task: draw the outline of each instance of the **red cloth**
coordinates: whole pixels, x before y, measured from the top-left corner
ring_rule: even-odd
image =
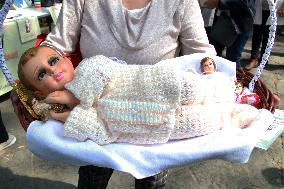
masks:
[[[250,92],[248,89],[244,88],[243,89],[238,95],[236,92],[236,103],[243,104],[248,104],[256,107],[257,109],[259,106],[260,99],[259,96],[255,93]]]

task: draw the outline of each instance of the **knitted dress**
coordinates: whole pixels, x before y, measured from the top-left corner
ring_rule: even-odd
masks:
[[[251,108],[247,108],[246,105],[238,105],[233,103],[233,93],[231,98],[224,99],[222,94],[218,99],[219,90],[212,90],[218,85],[213,85],[207,86],[207,82],[198,75],[190,72],[181,72],[173,66],[160,64],[156,65],[126,65],[118,64],[106,57],[102,56],[95,56],[82,61],[76,69],[75,78],[64,86],[69,90],[80,100],[80,104],[75,107],[71,112],[65,123],[65,135],[82,141],[90,139],[101,145],[117,142],[125,142],[139,144],[145,144],[164,143],[169,140],[187,138],[203,135],[213,132],[222,128],[226,125],[230,125],[239,126],[239,124],[246,125],[256,117],[258,111]],[[245,118],[239,119],[239,112],[244,112],[251,116],[245,116]],[[238,112],[234,116],[232,112]]]

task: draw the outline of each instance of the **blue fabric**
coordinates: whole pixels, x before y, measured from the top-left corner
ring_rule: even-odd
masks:
[[[236,62],[236,66],[237,68],[241,67],[240,59],[245,45],[247,41],[248,40],[250,35],[250,31],[246,32],[245,32],[239,35],[237,39],[231,47],[227,48],[226,54],[226,58],[231,61]]]
[[[230,11],[230,15],[235,22],[242,33],[239,35],[235,42],[231,47],[227,48],[226,56],[225,57],[229,60],[235,62],[236,62],[236,66],[237,68],[241,67],[240,61],[241,55],[241,54],[248,39],[252,30],[255,12],[255,6],[256,0],[220,0],[217,8],[220,10],[228,10]],[[215,47],[218,56],[222,56],[222,53],[225,47],[212,39],[211,40],[209,36],[209,42]],[[215,19],[216,21],[216,16]]]
[[[240,59],[245,45],[248,39],[249,39],[250,33],[252,31],[249,31],[239,34],[236,40],[231,47],[227,47],[226,52],[225,58],[233,62],[236,62],[236,66],[237,68],[241,67]],[[222,53],[225,48],[225,46],[219,43],[213,39],[211,38],[209,38],[211,44],[215,47],[217,54],[217,56],[222,56]]]
[[[229,10],[231,15],[231,16],[238,26],[241,31],[244,32],[250,31],[252,27],[254,21],[254,17],[256,9],[255,10],[256,4],[256,0],[220,0],[217,8],[221,10]]]

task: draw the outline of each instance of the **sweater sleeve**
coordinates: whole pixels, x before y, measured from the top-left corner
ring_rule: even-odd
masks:
[[[108,131],[104,124],[97,116],[97,112],[94,108],[90,107],[91,108],[85,108],[80,105],[77,105],[71,112],[66,121],[64,125],[65,126],[64,128],[65,136],[75,138],[80,141],[85,141],[86,139],[90,139],[100,145],[108,144],[114,141],[111,135]]]
[[[52,31],[47,37],[45,43],[49,43],[56,47],[60,50],[64,52],[74,52],[76,48],[76,44],[78,43],[80,34],[82,17],[84,11],[83,11],[85,0],[63,0],[62,5],[60,13],[58,17],[58,20],[56,25]]]
[[[112,73],[111,67],[105,66],[106,64],[113,63],[113,61],[103,56],[97,56],[85,59],[80,63],[76,69],[75,76],[73,80],[65,85],[66,89],[70,90],[80,102],[81,106],[90,107],[99,99],[103,92],[105,87],[110,80]]]
[[[213,46],[209,44],[209,42],[204,28],[204,24],[200,8],[198,2],[199,1],[185,0],[184,2],[183,9],[180,10],[181,17],[181,29],[179,37],[179,39],[181,43],[181,52],[183,55],[195,53],[206,53],[214,55],[216,55],[216,52]]]

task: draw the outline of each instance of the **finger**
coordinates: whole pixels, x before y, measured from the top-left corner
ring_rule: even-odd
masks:
[[[75,105],[79,104],[78,98],[77,100],[72,93],[66,90],[64,91],[59,91],[49,94],[44,101],[44,102],[49,103],[57,103],[71,105]]]
[[[49,113],[51,118],[62,122],[64,123],[69,115],[70,113],[70,111],[68,111],[61,113],[57,113],[53,111],[50,111]]]
[[[47,95],[47,96],[44,100],[44,102],[49,103],[57,103],[59,102],[61,97],[62,97],[62,95],[61,91],[56,91],[54,92],[53,92]]]
[[[48,95],[48,96],[53,97],[57,97],[62,96],[63,92],[64,91],[55,91],[49,94]]]
[[[61,98],[63,97],[57,96],[47,96],[44,100],[45,103],[56,103],[65,104],[64,99]]]

